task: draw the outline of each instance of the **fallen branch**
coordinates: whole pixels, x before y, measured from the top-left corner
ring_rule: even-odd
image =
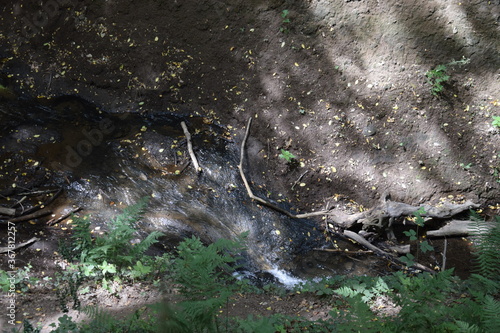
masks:
[[[23,214],[23,215],[32,213],[45,207],[52,203],[62,192],[63,190],[61,187],[57,192],[42,204],[40,205],[35,206],[21,213]]]
[[[0,247],[0,254],[5,253],[7,253],[29,245],[39,240],[38,238],[34,237],[29,240],[23,243],[21,243],[13,247]]]
[[[3,222],[1,223],[4,224],[21,222],[29,220],[34,219],[51,214],[52,214],[52,211],[50,210],[41,210],[36,212],[18,217],[7,220],[9,221]]]
[[[248,138],[252,120],[250,117],[247,124],[246,132],[241,145],[240,160],[238,167],[242,179],[248,195],[251,199],[256,201],[263,205],[268,207],[285,215],[291,218],[306,218],[316,216],[320,216],[325,215],[329,211],[323,211],[301,214],[294,214],[272,203],[253,194],[253,192],[244,173],[243,166],[244,161],[245,157],[245,151],[246,143]]]
[[[433,230],[427,231],[427,236],[430,237],[458,236],[467,236],[473,234],[479,234],[486,233],[494,227],[494,223],[482,222],[478,222],[467,220],[451,220],[444,226],[437,230]]]
[[[3,207],[0,207],[0,214],[4,215],[13,216],[16,214],[16,209]]]
[[[71,215],[81,210],[81,207],[76,207],[69,212],[56,219],[55,218],[51,219],[48,221],[47,222],[48,225],[51,226],[60,222],[67,218]]]
[[[186,136],[188,151],[192,161],[193,161],[193,165],[198,174],[199,173],[202,171],[202,170],[198,163],[197,159],[194,153],[191,140],[191,136],[184,121],[182,121],[181,124],[182,127],[185,135]]]
[[[338,249],[325,249],[315,248],[312,250],[317,251],[326,252],[344,254],[373,254],[374,252],[370,250],[365,251],[363,250],[353,251]]]
[[[348,230],[344,230],[344,236],[345,236],[355,241],[361,245],[371,250],[376,253],[385,257],[401,266],[405,266],[407,265],[391,254],[377,247],[369,242],[362,236],[354,232]],[[434,271],[418,263],[413,263],[412,267],[425,271],[432,273],[436,273]]]

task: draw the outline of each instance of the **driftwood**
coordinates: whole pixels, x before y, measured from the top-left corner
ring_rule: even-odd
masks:
[[[198,163],[196,156],[194,153],[192,145],[191,136],[186,125],[184,121],[182,121],[181,124],[183,130],[186,137],[188,150],[190,156],[193,163],[193,165],[197,173],[200,173],[202,170]]]
[[[494,227],[494,223],[488,222],[479,222],[467,220],[451,220],[444,226],[437,230],[433,230],[427,231],[427,236],[430,237],[458,236],[467,236],[473,234],[479,234],[486,233]]]
[[[0,247],[0,254],[5,253],[7,253],[29,245],[39,240],[38,238],[34,237],[29,240],[25,242],[19,244],[11,248],[7,247]]]

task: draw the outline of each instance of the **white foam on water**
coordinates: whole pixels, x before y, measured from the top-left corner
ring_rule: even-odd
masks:
[[[298,278],[283,270],[277,268],[273,268],[266,271],[267,272],[273,275],[279,282],[287,287],[293,287],[301,283],[305,283],[306,281],[302,279]]]

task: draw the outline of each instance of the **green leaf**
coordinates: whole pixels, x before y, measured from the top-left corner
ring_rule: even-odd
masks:
[[[415,257],[410,253],[409,253],[404,256],[400,257],[399,259],[408,266],[408,267],[413,265],[415,263],[414,261]]]
[[[434,249],[434,247],[429,244],[428,241],[422,241],[420,244],[420,250],[424,253],[425,253],[429,251],[433,251]]]
[[[403,231],[404,234],[409,237],[410,241],[418,240],[417,239],[417,234],[415,230],[412,229],[408,231]]]
[[[292,158],[293,159],[297,157],[288,151],[287,150],[281,149],[281,154],[279,154],[279,157],[286,160],[287,162],[291,162]]]
[[[498,128],[500,128],[500,116],[493,116],[493,120],[492,125]]]

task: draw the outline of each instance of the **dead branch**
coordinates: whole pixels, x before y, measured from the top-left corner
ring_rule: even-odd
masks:
[[[202,172],[202,170],[198,163],[197,159],[194,153],[191,140],[191,136],[184,121],[182,121],[181,124],[182,127],[185,135],[186,136],[188,151],[192,161],[193,161],[193,165],[195,169],[197,172],[198,173]]]
[[[365,251],[361,250],[355,251],[351,251],[339,249],[325,249],[315,248],[312,250],[317,251],[326,252],[344,254],[373,254],[374,252],[369,250]]]
[[[3,207],[0,207],[0,214],[4,215],[13,216],[16,214],[16,209]]]
[[[361,245],[371,250],[376,253],[385,257],[401,266],[406,266],[406,264],[401,261],[397,258],[391,254],[375,246],[366,240],[365,238],[358,234],[348,230],[344,230],[344,236],[345,236],[355,241]],[[412,267],[425,271],[432,273],[436,273],[434,271],[418,263],[414,263]]]
[[[67,218],[71,215],[81,210],[81,207],[76,207],[69,212],[63,215],[56,219],[55,218],[51,219],[46,223],[50,226],[51,226],[60,222]]]
[[[25,242],[21,243],[17,245],[12,248],[6,247],[0,247],[0,254],[5,253],[7,253],[29,245],[39,240],[38,238],[34,237],[29,240]]]
[[[40,211],[14,218],[11,219],[6,222],[4,222],[1,224],[14,223],[21,222],[29,220],[34,219],[51,214],[52,214],[52,211],[50,210],[40,210]]]
[[[437,230],[433,230],[427,231],[427,236],[430,237],[458,236],[467,236],[473,234],[479,234],[486,233],[494,227],[494,223],[484,222],[478,222],[467,220],[451,220],[444,226]]]
[[[291,218],[304,218],[316,216],[320,216],[325,215],[328,211],[322,211],[295,215],[288,211],[272,203],[253,194],[253,192],[244,173],[243,166],[245,155],[246,142],[247,142],[252,121],[252,118],[250,117],[247,124],[246,132],[241,145],[240,158],[240,163],[238,164],[238,168],[245,187],[247,191],[248,196],[252,199],[263,205],[281,213]]]
[[[49,205],[50,204],[62,193],[63,189],[61,188],[59,189],[58,189],[56,193],[43,203],[43,204],[35,206],[21,213],[24,215],[29,214],[41,209]]]

